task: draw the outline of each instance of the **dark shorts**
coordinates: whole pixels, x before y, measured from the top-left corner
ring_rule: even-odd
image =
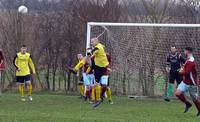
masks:
[[[78,83],[78,85],[83,85],[84,83],[82,75]]]
[[[101,78],[105,73],[107,70],[107,68],[105,67],[94,66],[94,71],[95,81],[98,83],[100,83]]]
[[[170,71],[169,82],[173,84],[175,83],[175,79],[177,84],[178,86],[182,81],[183,80],[182,76],[179,75],[178,71],[174,71],[172,70]]]
[[[25,75],[27,76],[16,76],[16,82],[20,83],[24,83],[31,80],[31,76],[29,75]]]

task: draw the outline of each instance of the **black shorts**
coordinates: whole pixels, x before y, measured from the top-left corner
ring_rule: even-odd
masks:
[[[78,84],[79,85],[83,85],[84,84],[83,77],[84,76],[82,76],[79,81]]]
[[[20,83],[24,83],[31,80],[31,76],[29,75],[25,75],[27,76],[16,76],[16,82]]]
[[[172,70],[170,71],[169,82],[173,84],[175,83],[175,79],[178,86],[182,81],[183,79],[181,75],[180,77],[180,73],[179,75],[178,71],[174,71]]]
[[[101,78],[105,73],[107,70],[107,68],[105,67],[100,67],[95,65],[94,67],[94,71],[95,81],[98,83],[100,83]]]

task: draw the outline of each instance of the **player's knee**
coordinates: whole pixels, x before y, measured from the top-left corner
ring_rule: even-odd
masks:
[[[30,85],[31,83],[31,81],[26,81],[26,84]]]
[[[190,93],[190,96],[193,102],[195,102],[199,99],[197,99],[197,95],[194,93]]]
[[[181,95],[183,93],[179,90],[177,90],[176,89],[175,94],[177,97]]]

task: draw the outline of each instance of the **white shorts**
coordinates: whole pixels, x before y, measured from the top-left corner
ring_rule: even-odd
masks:
[[[94,82],[94,75],[92,74],[88,74],[88,75],[85,73],[83,73],[83,77],[84,85],[87,86],[92,86]]]
[[[106,85],[107,87],[108,83],[108,80],[109,76],[105,75],[107,76],[102,76],[100,81],[101,85]]]
[[[88,74],[87,76],[91,86],[94,85],[95,78],[94,74]]]
[[[186,84],[182,81],[178,86],[178,88],[176,88],[184,93],[189,92],[190,92],[191,95],[196,96],[197,94],[197,86],[192,85],[188,85]]]

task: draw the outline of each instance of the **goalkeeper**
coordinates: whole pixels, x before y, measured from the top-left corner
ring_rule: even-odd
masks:
[[[180,84],[183,79],[182,76],[179,75],[178,71],[181,67],[181,65],[185,63],[185,60],[179,52],[178,54],[176,47],[172,46],[174,47],[171,47],[171,52],[168,54],[167,59],[167,65],[166,70],[169,74],[169,82],[167,88],[167,93],[165,97],[165,101],[170,102],[170,98],[172,95],[172,88],[175,81],[176,80],[177,87]]]

